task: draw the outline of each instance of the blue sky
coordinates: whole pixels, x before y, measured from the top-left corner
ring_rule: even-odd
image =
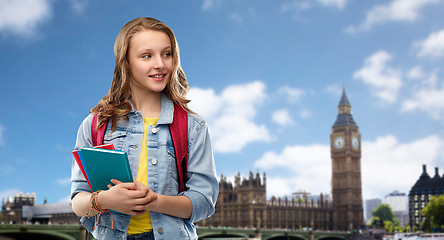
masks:
[[[247,178],[250,171],[267,174],[267,195],[283,196],[302,189],[315,194],[330,192],[331,166],[329,135],[336,117],[341,91],[344,86],[362,136],[362,179],[364,199],[384,196],[395,190],[407,193],[422,172],[422,164],[427,164],[428,173],[433,177],[435,166],[439,167],[441,177],[444,172],[444,13],[444,0],[392,0],[388,1],[332,0],[250,0],[133,1],[43,0],[10,1],[0,0],[0,110],[0,197],[9,197],[18,192],[36,192],[38,205],[45,199],[50,203],[67,201],[70,190],[71,155],[78,127],[90,109],[106,94],[111,82],[114,66],[113,43],[120,29],[129,20],[141,16],[158,18],[174,29],[180,48],[182,65],[191,86],[188,98],[192,100],[190,107],[206,119],[210,127],[218,175],[223,174],[230,179],[239,172]]]

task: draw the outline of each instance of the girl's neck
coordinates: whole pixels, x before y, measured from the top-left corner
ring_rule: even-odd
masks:
[[[161,93],[156,93],[152,92],[149,94],[132,94],[132,98],[133,106],[134,107],[136,111],[141,111],[143,116],[145,117],[152,118],[157,118],[160,116],[161,106]]]

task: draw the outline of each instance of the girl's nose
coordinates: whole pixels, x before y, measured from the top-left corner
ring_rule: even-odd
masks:
[[[162,58],[163,57],[159,56],[155,58],[154,67],[155,68],[157,69],[162,68],[164,67],[164,63]]]

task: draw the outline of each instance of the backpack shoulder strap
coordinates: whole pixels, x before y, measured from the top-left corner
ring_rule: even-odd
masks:
[[[173,121],[169,127],[172,138],[175,151],[177,168],[178,172],[179,182],[179,191],[181,192],[185,190],[185,184],[187,180],[187,162],[188,140],[188,120],[187,111],[183,109],[180,105],[174,104],[174,110]]]
[[[95,112],[92,120],[91,127],[91,135],[93,143],[93,147],[94,146],[102,145],[103,141],[104,134],[106,129],[106,126],[108,121],[101,127],[97,130],[98,119],[98,114],[99,113]]]

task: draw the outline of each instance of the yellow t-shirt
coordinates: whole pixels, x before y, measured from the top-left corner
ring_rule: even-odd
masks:
[[[144,130],[141,151],[138,168],[137,176],[136,180],[148,186],[148,172],[147,155],[148,157],[147,150],[147,128],[149,125],[153,126],[157,124],[158,118],[144,118]],[[131,216],[130,222],[127,230],[127,234],[130,235],[134,234],[138,234],[151,231],[153,229],[152,226],[149,212],[148,211],[143,214],[139,216]]]

